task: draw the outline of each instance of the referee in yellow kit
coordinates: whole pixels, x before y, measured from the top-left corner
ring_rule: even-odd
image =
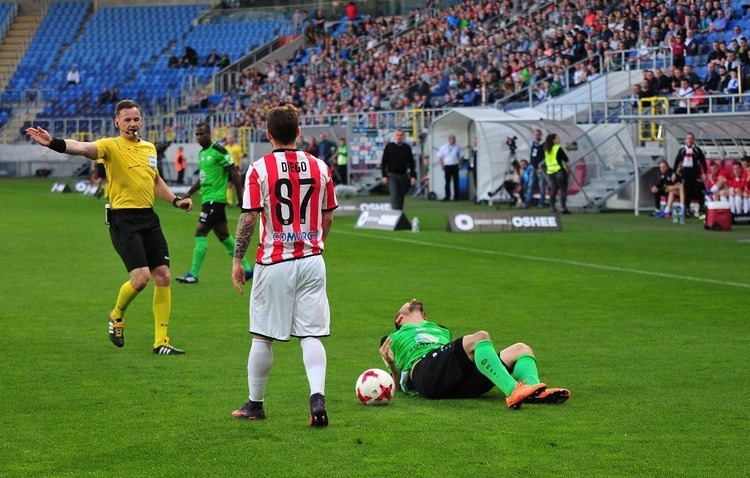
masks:
[[[119,129],[120,135],[114,138],[101,139],[95,142],[81,142],[69,139],[54,138],[41,127],[29,128],[25,131],[34,141],[59,153],[83,156],[95,161],[102,157],[110,187],[111,216],[110,221],[110,234],[112,242],[130,274],[130,278],[120,289],[115,307],[108,316],[110,340],[118,347],[124,346],[124,315],[128,306],[146,286],[150,278],[154,278],[153,310],[155,321],[155,337],[153,353],[161,355],[179,355],[185,352],[170,345],[167,333],[171,310],[171,297],[168,247],[160,226],[159,219],[153,209],[155,195],[186,211],[192,210],[192,201],[174,195],[157,172],[157,154],[153,144],[141,139],[142,120],[139,107],[133,100],[121,100],[116,106],[115,127]]]

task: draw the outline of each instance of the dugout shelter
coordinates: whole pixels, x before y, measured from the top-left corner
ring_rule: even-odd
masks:
[[[516,110],[511,113],[503,112],[493,108],[460,108],[453,109],[433,121],[426,142],[426,150],[430,157],[431,188],[440,200],[444,197],[445,179],[441,171],[438,153],[442,145],[447,144],[449,135],[454,135],[457,143],[463,150],[463,156],[467,161],[470,157],[473,138],[477,137],[477,184],[475,192],[471,183],[467,197],[473,198],[476,193],[477,200],[489,200],[488,193],[497,190],[512,172],[511,164],[513,160],[529,159],[534,129],[542,129],[542,142],[549,132],[559,134],[561,141],[561,146],[571,148],[566,151],[572,165],[581,160],[579,152],[591,150],[593,144],[587,133],[580,126],[569,122],[545,120],[544,114],[530,109]],[[515,136],[517,149],[515,155],[511,154],[507,141]],[[575,144],[575,151],[570,147]]]
[[[647,115],[622,115],[622,120],[629,124],[633,137],[637,140],[645,125],[653,124],[652,130],[658,132],[658,136],[653,143],[656,149],[649,152],[655,160],[650,162],[647,155],[641,155],[638,162],[639,173],[637,177],[644,183],[644,170],[656,168],[660,159],[665,158],[671,168],[680,148],[684,143],[685,136],[689,133],[695,134],[695,142],[703,151],[708,162],[716,162],[729,173],[733,162],[739,160],[746,155],[750,155],[750,113],[728,113],[706,114],[699,114],[651,116]],[[651,195],[646,190],[645,194],[636,194],[634,201],[642,211],[652,208]],[[636,193],[645,191],[645,187],[635,187]],[[642,186],[648,186],[647,180]]]

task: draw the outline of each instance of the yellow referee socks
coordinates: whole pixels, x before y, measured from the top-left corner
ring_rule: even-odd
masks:
[[[167,335],[169,322],[171,311],[171,290],[170,286],[155,286],[153,300],[153,310],[155,322],[155,337],[154,348],[169,343],[169,338]]]
[[[139,293],[139,291],[135,290],[129,280],[120,288],[120,289],[115,307],[110,316],[114,319],[122,319],[128,306],[135,298]]]

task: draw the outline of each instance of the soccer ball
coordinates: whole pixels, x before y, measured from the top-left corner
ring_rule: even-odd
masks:
[[[365,405],[385,405],[389,403],[393,396],[395,388],[394,381],[389,373],[380,369],[368,369],[360,375],[356,383],[356,392],[358,400]]]

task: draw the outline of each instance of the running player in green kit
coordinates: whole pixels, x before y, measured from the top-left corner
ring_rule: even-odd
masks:
[[[567,400],[571,394],[568,390],[560,388],[549,388],[539,381],[535,358],[530,347],[522,343],[517,343],[497,353],[488,333],[483,331],[453,339],[450,330],[426,319],[423,303],[414,299],[401,307],[395,318],[396,331],[383,338],[380,349],[380,354],[389,367],[398,387],[406,393],[417,394],[430,399],[478,397],[496,386],[505,394],[508,408],[519,409],[522,403],[538,403],[559,404]]]
[[[200,172],[199,178],[182,198],[187,198],[200,189],[202,200],[202,209],[195,233],[195,244],[192,267],[188,273],[176,280],[181,283],[194,284],[198,283],[199,274],[207,251],[207,235],[212,229],[231,257],[234,251],[235,241],[228,231],[226,212],[227,200],[227,184],[230,179],[240,197],[243,189],[242,182],[232,157],[224,147],[212,141],[210,125],[201,122],[195,128],[195,138],[202,148],[198,156]],[[245,280],[252,279],[253,269],[249,262],[244,258]]]

